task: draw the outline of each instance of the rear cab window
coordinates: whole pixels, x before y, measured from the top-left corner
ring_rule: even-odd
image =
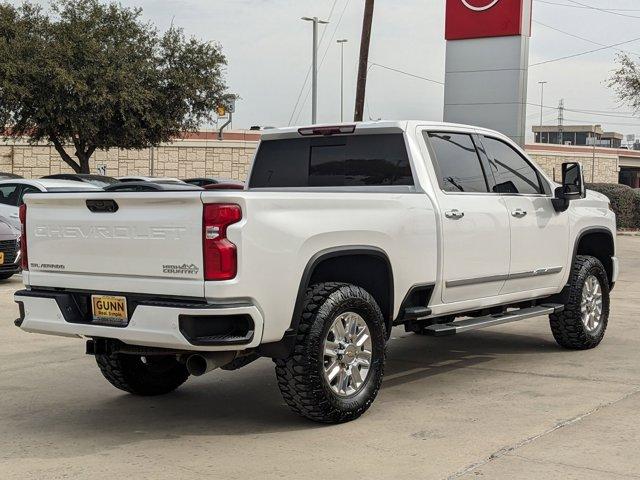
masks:
[[[340,136],[264,140],[261,144],[255,158],[248,188],[344,187],[364,187],[415,186],[404,137],[402,133]]]

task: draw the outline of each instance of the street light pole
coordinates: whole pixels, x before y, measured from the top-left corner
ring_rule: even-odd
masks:
[[[544,86],[549,82],[545,81],[539,81],[541,82],[537,82],[541,85],[541,95],[540,116],[540,125],[542,128],[543,124],[543,118],[544,98]]]
[[[317,19],[319,17],[303,17],[302,20],[313,22],[313,43],[312,66],[312,124],[317,124],[317,108],[318,86],[318,24],[328,24],[329,22]]]
[[[341,48],[341,68],[340,72],[341,78],[341,91],[340,100],[341,98],[340,109],[341,112],[340,117],[340,121],[344,123],[344,47],[348,40],[346,39],[341,39],[337,41]]]

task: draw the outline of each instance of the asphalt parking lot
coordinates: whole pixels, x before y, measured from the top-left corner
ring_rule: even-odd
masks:
[[[177,479],[182,478],[270,479],[275,478],[470,478],[567,479],[640,478],[640,338],[638,305],[640,294],[640,237],[618,237],[621,277],[613,293],[612,312],[607,338],[597,351],[567,352],[556,347],[545,318],[442,339],[425,338],[394,330],[384,387],[372,409],[358,421],[338,426],[319,426],[291,414],[278,393],[271,361],[263,359],[238,372],[218,371],[191,381],[175,393],[161,398],[136,398],[117,391],[102,378],[93,358],[83,354],[82,340],[24,334],[12,325],[17,312],[11,293],[21,287],[19,276],[0,285],[0,477],[4,479],[113,478]]]

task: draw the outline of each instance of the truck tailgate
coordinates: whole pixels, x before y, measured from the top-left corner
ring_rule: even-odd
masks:
[[[167,295],[204,297],[202,242],[202,219],[203,211],[201,192],[164,192],[156,194],[93,192],[84,193],[32,195],[26,197],[27,213],[27,238],[29,270],[24,279],[32,286],[58,287],[89,290],[140,293],[162,292]]]

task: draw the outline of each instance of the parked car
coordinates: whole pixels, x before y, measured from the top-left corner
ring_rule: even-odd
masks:
[[[4,217],[0,216],[0,280],[5,280],[20,272],[21,268],[20,247],[20,230],[13,226],[9,220]]]
[[[92,174],[64,174],[56,174],[43,177],[41,178],[46,179],[52,179],[69,180],[74,181],[83,182],[95,185],[102,188],[119,182],[117,179],[112,177],[102,175]]]
[[[356,419],[371,406],[382,384],[387,341],[394,326],[401,325],[409,332],[438,337],[549,315],[551,331],[560,346],[574,350],[594,349],[603,340],[609,319],[609,294],[619,275],[615,249],[616,221],[606,196],[586,190],[580,163],[564,163],[561,186],[554,183],[519,146],[504,135],[483,128],[432,122],[378,122],[264,131],[246,190],[119,193],[44,196],[29,195],[22,213],[29,262],[22,276],[28,289],[14,294],[22,313],[16,325],[28,332],[84,337],[104,377],[117,388],[138,395],[160,395],[176,389],[192,375],[199,376],[219,367],[234,371],[261,357],[274,358],[277,383],[286,402],[294,411],[316,422],[335,423]],[[582,355],[575,361],[595,362]]]
[[[150,182],[160,184],[185,184],[182,180],[176,178],[166,177],[156,177],[134,176],[126,176],[124,177],[118,177],[118,182]]]
[[[24,178],[21,176],[16,174],[3,172],[0,172],[0,180],[11,179],[19,179]]]
[[[227,179],[220,179],[204,177],[199,178],[195,178],[187,179],[183,180],[184,182],[202,187],[206,187],[212,185],[238,185],[244,188],[244,183],[240,181]],[[223,189],[223,187],[219,187],[219,189]]]
[[[101,190],[101,188],[90,184],[67,180],[45,179],[34,180],[20,179],[0,180],[0,215],[4,216],[15,228],[20,228],[18,209],[23,203],[24,196],[29,193],[56,192],[84,192],[88,191]]]

